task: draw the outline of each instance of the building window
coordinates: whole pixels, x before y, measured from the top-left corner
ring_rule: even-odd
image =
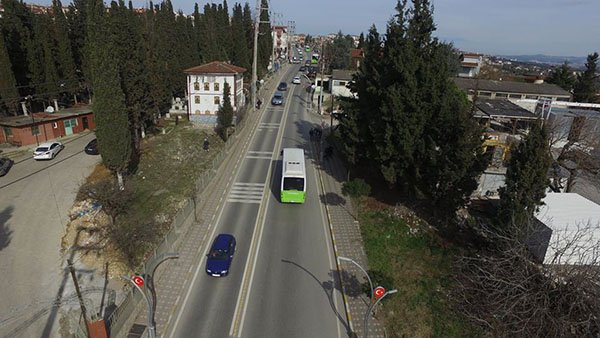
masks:
[[[491,92],[481,91],[479,91],[478,96],[483,97],[491,97]]]
[[[508,98],[508,94],[506,93],[496,93],[495,97],[498,98]]]
[[[522,95],[520,94],[509,94],[509,96],[508,97],[512,99],[521,99],[522,97]]]
[[[344,81],[340,81],[339,84],[339,86],[345,86],[346,84],[346,82]]]
[[[196,95],[194,98],[195,105],[196,104],[200,104],[200,96]]]
[[[220,105],[220,98],[219,96],[215,96],[214,99],[214,104],[216,105]]]
[[[537,100],[538,98],[538,96],[536,95],[526,95],[526,97],[524,98],[528,99],[532,99]]]
[[[208,110],[206,110],[205,113],[206,115],[210,115],[212,113]]]
[[[199,82],[195,82],[194,85],[194,89],[195,91],[199,91],[200,90],[200,86]]]
[[[38,135],[40,134],[39,130],[39,126],[35,125],[37,126],[32,126],[31,131],[32,129],[32,135]]]
[[[195,114],[199,115],[200,113],[201,115],[201,111],[199,110],[195,110]]]
[[[568,97],[557,97],[557,100],[555,101],[568,101],[571,99]]]
[[[207,82],[205,82],[204,85],[204,91],[209,91],[210,89],[210,84]]]
[[[12,136],[12,130],[13,129],[6,127],[3,128],[5,136],[8,137]]]
[[[214,83],[214,91],[218,91],[217,92],[220,90],[219,87],[219,83]]]
[[[58,128],[58,126],[57,122],[54,122],[53,124],[53,128],[56,129]]]

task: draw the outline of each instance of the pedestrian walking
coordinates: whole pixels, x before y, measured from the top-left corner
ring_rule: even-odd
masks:
[[[208,152],[209,150],[209,142],[208,138],[205,138],[203,144],[203,149]]]

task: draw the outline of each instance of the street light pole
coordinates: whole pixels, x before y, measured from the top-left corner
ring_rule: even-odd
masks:
[[[393,294],[398,292],[397,288],[386,292],[373,304],[370,305],[365,315],[364,322],[364,335],[363,333],[364,338],[368,338],[368,321],[370,317],[370,315],[373,309],[380,301],[388,295]]]
[[[257,85],[257,70],[258,44],[259,28],[261,13],[262,10],[260,0],[257,0],[256,15],[254,26],[254,38],[253,45],[254,43],[253,57],[252,72],[251,95],[252,107],[254,108],[256,107]]]
[[[372,304],[372,299],[374,291],[372,280],[371,280],[369,275],[365,269],[355,261],[352,259],[347,257],[339,256],[338,255],[338,259],[342,261],[345,261],[353,263],[356,266],[365,274],[368,280],[370,287],[371,292],[370,293],[370,298]]]
[[[151,294],[151,299],[141,286],[134,282],[134,279],[127,276],[122,277],[127,280],[133,284],[143,296],[146,301],[148,308],[148,338],[156,338],[156,332],[155,313],[157,301],[156,297],[156,293],[153,280],[154,273],[159,265],[169,259],[175,259],[179,258],[179,253],[165,253],[157,257],[155,261],[151,262],[150,266],[151,274],[146,276],[148,280],[147,281],[148,288]]]

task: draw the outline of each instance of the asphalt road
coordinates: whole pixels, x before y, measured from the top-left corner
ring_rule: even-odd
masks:
[[[56,308],[51,307],[52,302],[66,293],[65,287],[69,288],[71,283],[63,269],[63,260],[60,254],[60,243],[68,218],[67,214],[73,203],[78,188],[100,160],[99,156],[90,156],[83,153],[83,148],[94,137],[93,133],[73,138],[65,143],[66,147],[51,161],[35,161],[30,157],[17,162],[6,176],[0,177],[0,336],[25,337],[58,336],[58,316]]]
[[[325,223],[320,201],[316,174],[312,161],[308,133],[312,125],[301,103],[306,94],[302,91],[306,85],[291,85],[291,80],[300,66],[293,66],[283,79],[290,83],[284,106],[273,107],[265,100],[268,105],[241,165],[232,175],[233,183],[222,212],[218,218],[209,242],[219,233],[231,233],[237,238],[237,249],[229,276],[222,278],[209,277],[204,270],[205,259],[201,260],[188,292],[183,299],[167,336],[173,337],[337,337],[345,335],[342,297],[334,283],[333,272],[335,266],[328,229]],[[307,154],[307,202],[301,205],[284,205],[279,202],[279,183],[281,172],[281,157],[279,153],[282,147],[303,147]]]

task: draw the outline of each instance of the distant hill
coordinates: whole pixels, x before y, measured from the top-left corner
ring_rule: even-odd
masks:
[[[521,61],[519,62],[537,63],[553,65],[558,65],[562,64],[565,60],[569,62],[569,65],[573,68],[577,69],[584,68],[585,63],[587,59],[587,56],[583,57],[569,56],[551,56],[540,54],[534,55],[498,55],[498,57],[514,60]]]

